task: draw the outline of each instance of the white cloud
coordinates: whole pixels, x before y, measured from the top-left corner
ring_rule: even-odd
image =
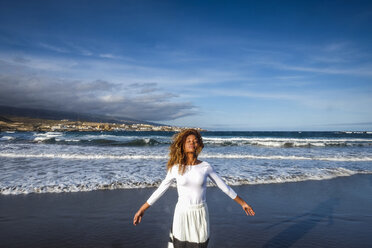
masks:
[[[124,101],[125,98],[123,96],[119,95],[107,94],[109,95],[104,95],[99,97],[100,100],[106,103],[119,103],[123,101]]]
[[[99,57],[104,58],[108,58],[112,59],[117,58],[117,57],[111,54],[99,54]]]

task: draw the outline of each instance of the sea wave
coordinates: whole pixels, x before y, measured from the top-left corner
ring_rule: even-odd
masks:
[[[148,159],[148,160],[155,159],[166,159],[169,157],[166,155],[121,155],[99,154],[69,154],[65,153],[57,154],[43,154],[45,153],[37,154],[13,153],[1,153],[0,157],[17,158],[48,158],[67,159],[90,160],[110,159],[117,160]],[[277,160],[311,160],[343,162],[355,162],[372,161],[372,157],[367,156],[359,157],[344,157],[340,156],[334,157],[319,157],[291,156],[273,155],[267,156],[263,155],[241,154],[212,153],[210,154],[201,154],[198,158],[229,159],[254,159]]]
[[[83,184],[79,183],[73,184],[67,184],[61,183],[53,185],[48,185],[36,186],[31,184],[29,185],[25,184],[13,186],[4,186],[0,188],[0,194],[5,195],[14,195],[36,193],[52,193],[75,192],[82,192],[98,190],[130,189],[138,188],[157,187],[161,184],[160,180],[151,183],[143,181],[126,180],[128,181],[118,181],[107,183],[87,183]],[[248,178],[238,177],[223,177],[227,184],[233,186],[245,185],[266,184],[296,182],[312,180],[325,180],[339,177],[356,175],[357,174],[372,174],[372,171],[354,171],[343,168],[322,169],[317,173],[298,173],[282,175],[274,175],[257,176]],[[209,187],[214,186],[214,184],[209,181],[207,185]],[[170,186],[175,187],[175,182]]]
[[[35,132],[31,134],[10,133],[1,137],[0,141],[11,142],[28,142],[50,144],[77,145],[100,146],[150,146],[167,145],[171,144],[171,136],[151,135],[147,136],[133,135],[129,136],[125,135],[105,134],[92,134],[53,132],[39,133]],[[203,139],[204,143],[211,146],[252,146],[263,147],[284,148],[333,147],[372,147],[372,139],[368,138],[297,138],[285,137],[281,138],[269,137],[218,137],[204,136]]]
[[[104,134],[94,135],[90,134],[82,135],[71,135],[59,132],[48,132],[46,133],[35,133],[32,141],[36,143],[56,144],[73,145],[85,145],[108,146],[153,146],[158,145],[164,143],[170,143],[168,142],[164,142],[164,138],[154,137],[144,137],[144,138],[136,136],[121,136],[110,134]]]
[[[68,159],[89,160],[111,159],[118,160],[144,159],[166,159],[167,157],[168,156],[156,155],[117,155],[101,154],[103,155],[97,154],[31,154],[9,153],[2,153],[1,152],[0,157],[17,158],[49,158]]]
[[[311,147],[325,147],[334,146],[338,147],[347,146],[372,146],[372,139],[310,139],[288,138],[257,138],[235,137],[230,138],[210,137],[204,137],[203,139],[204,143],[208,144],[224,146],[234,146],[249,145],[253,146],[274,147]]]
[[[9,141],[10,140],[14,140],[15,138],[11,136],[2,136],[0,139],[1,140],[5,140]]]
[[[256,155],[244,154],[205,154],[207,155],[202,155],[199,157],[210,158],[232,159],[257,159],[278,160],[310,160],[331,161],[336,161],[355,162],[368,161],[372,161],[372,157],[366,157],[368,156],[360,157],[316,157],[294,156],[295,155],[289,156],[275,155],[267,156]]]
[[[107,139],[93,139],[89,140],[85,139],[62,139],[54,137],[38,137],[33,140],[38,143],[52,144],[77,145],[85,145],[108,146],[153,146],[158,145],[163,143],[155,139],[149,138],[141,138],[124,141],[113,140]]]
[[[372,174],[372,171],[360,170],[356,171],[347,169],[345,168],[340,167],[336,168],[323,168],[316,171],[310,172],[294,172],[293,174],[289,173],[282,175],[269,174],[267,175],[254,177],[246,179],[247,178],[242,178],[226,177],[224,178],[227,184],[236,186],[240,185],[255,184],[270,184],[277,183],[298,182],[312,180],[326,180],[346,176],[350,176],[358,174]]]

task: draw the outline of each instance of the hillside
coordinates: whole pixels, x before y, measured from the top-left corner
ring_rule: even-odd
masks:
[[[3,116],[16,117],[26,117],[36,119],[61,120],[77,121],[96,122],[114,123],[125,124],[147,124],[155,126],[159,126],[163,124],[161,124],[150,122],[132,119],[127,117],[109,117],[101,115],[90,114],[86,113],[61,111],[41,109],[22,108],[7,106],[0,106],[0,114],[1,118],[5,118],[4,120],[0,119],[0,121],[7,122],[12,122]]]

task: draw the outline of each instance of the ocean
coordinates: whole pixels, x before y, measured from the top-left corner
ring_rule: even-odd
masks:
[[[73,192],[130,188],[157,187],[166,176],[166,165],[173,132],[18,132],[8,131],[0,133],[0,195],[19,194]],[[230,185],[263,184],[281,183],[312,180],[325,180],[337,177],[359,174],[372,174],[372,132],[216,132],[201,132],[205,146],[198,158],[212,164],[220,176]]]

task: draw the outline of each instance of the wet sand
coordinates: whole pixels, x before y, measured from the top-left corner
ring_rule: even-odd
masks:
[[[241,207],[216,187],[207,188],[207,201],[210,215],[211,233],[209,247],[369,247],[372,242],[372,175],[355,175],[348,177],[341,177],[330,180],[275,184],[233,186],[234,190],[254,208],[256,216],[246,216]],[[132,224],[133,215],[156,188],[139,189],[107,190],[73,193],[14,195],[0,196],[0,247],[114,247],[166,247],[174,209],[177,198],[176,188],[171,188],[146,212],[142,223],[136,226]]]

